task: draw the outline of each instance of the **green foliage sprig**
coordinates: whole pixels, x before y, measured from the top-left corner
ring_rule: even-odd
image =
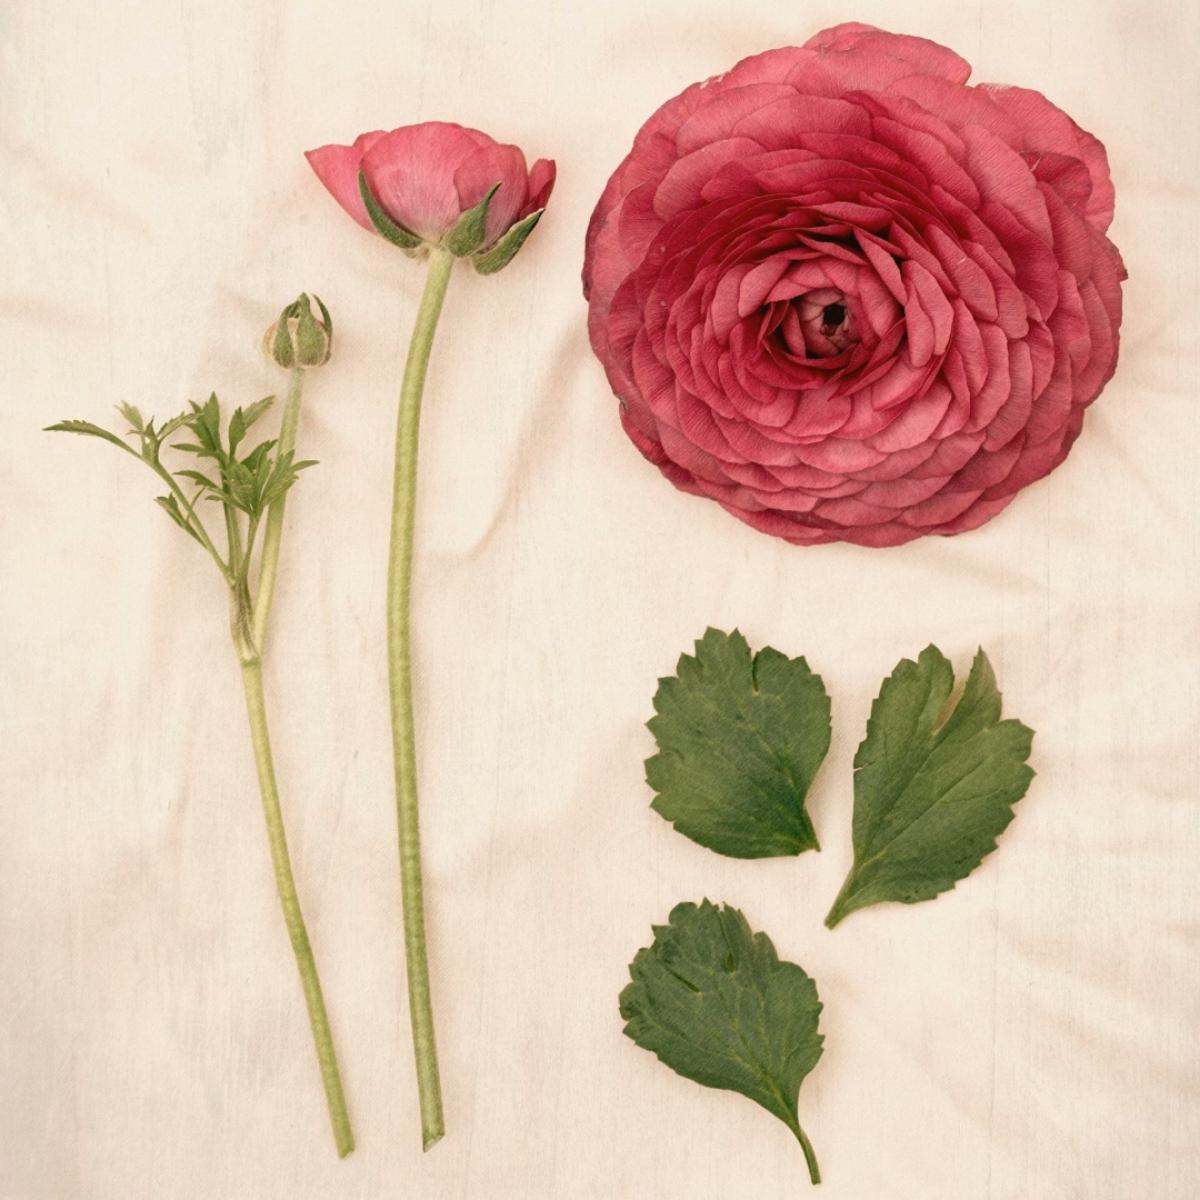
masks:
[[[248,433],[275,403],[272,395],[233,411],[224,435],[220,401],[213,392],[203,404],[191,402],[188,409],[157,426],[154,418],[145,419],[138,407],[124,402],[117,409],[129,427],[124,437],[85,420],[64,420],[47,429],[101,438],[139,459],[165,483],[168,490],[154,499],[174,523],[207,551],[231,590],[240,653],[257,654],[252,631],[251,575],[261,529],[272,506],[295,484],[301,471],[315,464],[315,460],[297,460],[293,449],[281,449],[277,439],[264,439],[247,448]],[[202,516],[204,502],[216,502],[223,510],[226,549],[220,551]],[[192,466],[172,468],[163,461],[163,451],[169,449],[203,463],[205,471]],[[179,433],[193,440],[171,441]]]
[[[313,460],[296,460],[295,449],[305,369],[320,366],[330,359],[332,320],[319,298],[312,297],[321,315],[319,320],[306,294],[285,307],[264,338],[264,350],[290,374],[279,437],[250,444],[249,433],[274,403],[272,396],[234,410],[223,433],[221,406],[216,394],[158,425],[129,403],[117,407],[128,428],[123,436],[84,420],[63,420],[48,429],[99,438],[140,459],[166,486],[166,492],[154,498],[174,524],[206,550],[229,587],[232,637],[239,658],[257,774],[277,891],[302,984],[337,1151],[343,1158],[355,1145],[320,981],[291,866],[268,730],[262,656],[278,565],[286,494]],[[203,516],[207,504],[219,504],[224,521],[225,551],[219,550]],[[191,465],[171,466],[163,461],[169,450]]]

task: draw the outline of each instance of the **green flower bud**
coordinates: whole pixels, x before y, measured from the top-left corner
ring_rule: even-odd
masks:
[[[303,292],[297,299],[283,309],[278,320],[267,330],[263,340],[263,351],[285,370],[295,367],[307,368],[323,365],[330,358],[332,343],[332,320],[326,307],[317,295],[312,296],[320,312],[320,317],[313,313],[309,295]]]

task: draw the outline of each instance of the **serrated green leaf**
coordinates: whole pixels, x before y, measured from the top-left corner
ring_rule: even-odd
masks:
[[[160,461],[161,435],[156,431],[154,418],[150,418],[141,429],[134,431],[140,439],[140,450],[141,456],[148,464],[157,465]]]
[[[141,432],[144,427],[144,421],[139,409],[126,401],[117,405],[117,409],[131,427],[132,432]]]
[[[264,486],[261,499],[262,507],[266,509],[289,490],[296,482],[300,471],[317,464],[315,460],[303,460],[295,463],[293,452],[288,452],[279,459]]]
[[[218,400],[214,392],[202,406],[192,402],[190,413],[185,420],[186,426],[194,433],[199,443],[199,449],[194,452],[220,460],[225,455],[220,430],[220,412]]]
[[[275,395],[268,395],[246,406],[244,410],[245,425],[248,430],[264,415],[270,410],[275,401]]]
[[[359,190],[369,217],[378,232],[387,240],[405,250],[413,250],[421,247],[424,241],[421,237],[392,220],[379,203],[366,181],[364,172],[360,169],[358,176]]]
[[[97,437],[121,448],[137,457],[139,453],[120,437],[101,427],[90,422],[79,420],[65,420],[44,428],[44,431],[52,431],[65,432]]]
[[[520,250],[540,220],[545,209],[539,209],[515,224],[491,247],[475,255],[472,261],[477,272],[482,275],[489,275],[497,272],[507,266]]]
[[[660,751],[646,762],[646,779],[657,795],[651,806],[687,837],[720,853],[744,859],[796,854],[819,847],[805,804],[808,789],[827,752],[830,740],[830,703],[821,678],[812,672],[803,658],[791,659],[768,646],[753,657],[743,635],[710,628],[695,645],[695,656],[681,655],[676,676],[661,679],[653,702],[657,715],[648,722]]]
[[[275,399],[271,396],[255,402],[245,408],[240,407],[236,408],[230,420],[228,434],[228,454],[235,454],[238,447],[242,442],[251,428],[270,407]],[[274,440],[264,443],[268,448],[274,444]],[[254,448],[258,451],[262,446]]]
[[[870,713],[866,736],[855,756],[853,836],[854,864],[825,922],[831,928],[853,911],[883,901],[914,903],[935,897],[966,877],[995,847],[996,839],[1014,817],[1012,806],[1024,796],[1035,773],[1027,764],[1034,732],[1015,719],[1001,720],[1001,697],[990,662],[979,649],[960,700],[949,715],[944,714],[955,683],[951,664],[937,648],[929,645],[916,662],[902,660],[883,685]]]
[[[160,444],[186,424],[188,416],[187,412],[176,416],[170,419],[164,423],[158,434],[158,439]]]
[[[813,1183],[820,1181],[815,1156],[798,1120],[798,1095],[801,1084],[822,1055],[823,1038],[818,1029],[821,1006],[814,981],[796,964],[780,960],[767,934],[753,933],[741,911],[704,900],[699,906],[687,902],[674,907],[666,926],[655,926],[653,945],[639,950],[629,968],[631,980],[619,996],[625,1034],[679,1074],[706,1086],[739,1092],[762,1106],[789,1127],[803,1148]]]
[[[241,461],[244,466],[252,472],[257,470],[260,463],[265,460],[277,443],[275,439],[268,439],[256,445]]]
[[[197,471],[188,469],[182,469],[175,472],[176,477],[186,478],[192,481],[199,486],[213,492],[219,493],[221,489],[217,484],[208,477]]]
[[[156,503],[160,505],[177,525],[196,540],[200,541],[198,535],[180,509],[176,499],[173,495],[155,496]]]
[[[228,446],[230,454],[235,454],[238,446],[245,437],[247,430],[247,426],[242,408],[237,407],[230,420],[228,434]]]

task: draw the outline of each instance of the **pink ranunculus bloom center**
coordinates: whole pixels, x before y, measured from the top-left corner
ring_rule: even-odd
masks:
[[[823,288],[802,294],[795,303],[799,325],[802,332],[805,347],[810,357],[823,358],[835,356],[857,343],[856,321],[844,294],[833,288]]]

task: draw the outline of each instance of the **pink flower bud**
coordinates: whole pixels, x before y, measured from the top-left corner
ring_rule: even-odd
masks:
[[[348,214],[371,233],[379,230],[368,211],[361,189],[364,184],[387,220],[399,227],[398,244],[407,233],[426,243],[442,243],[461,218],[499,184],[487,207],[482,239],[474,249],[483,251],[494,245],[511,227],[545,206],[555,182],[555,163],[541,158],[529,170],[523,153],[517,146],[500,144],[483,133],[453,123],[429,122],[385,132],[378,131],[361,134],[352,145],[327,145],[306,153],[306,158],[323,184]]]

